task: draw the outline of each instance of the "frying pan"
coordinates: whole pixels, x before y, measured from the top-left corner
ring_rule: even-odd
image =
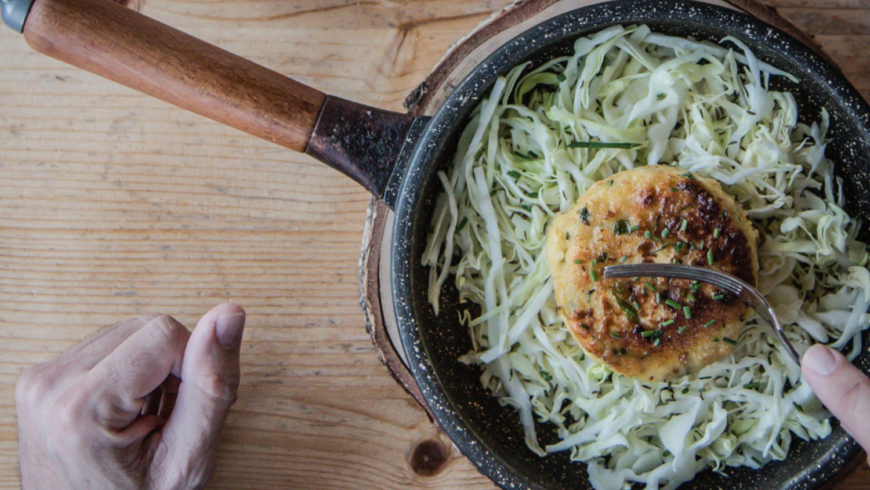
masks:
[[[420,261],[434,202],[440,190],[435,173],[451,161],[464,121],[498,76],[520,63],[531,60],[533,66],[570,52],[575,39],[614,24],[647,23],[654,31],[717,41],[728,35],[741,39],[763,60],[797,76],[796,84],[775,77],[770,83],[795,94],[802,116],[815,120],[822,106],[831,114],[831,140],[827,152],[845,178],[847,209],[856,216],[869,209],[870,135],[870,108],[839,72],[796,39],[752,17],[730,9],[682,0],[619,0],[586,7],[546,20],[505,44],[472,71],[432,117],[416,117],[376,109],[325,94],[178,31],[107,0],[2,0],[4,22],[20,32],[35,50],[293,150],[306,153],[350,176],[395,211],[392,257],[394,307],[409,366],[433,414],[455,445],[484,473],[504,488],[590,488],[584,464],[570,462],[566,452],[539,458],[525,447],[518,417],[512,408],[500,406],[478,382],[479,370],[456,361],[472,347],[464,327],[457,324],[453,313],[436,317],[427,301],[428,273]],[[842,469],[860,452],[855,442],[838,426],[828,438],[811,443],[795,442],[787,459],[755,469],[725,469],[728,478],[707,471],[681,488],[710,489],[725,487],[753,489],[818,488]],[[467,307],[458,304],[456,290],[448,285],[442,295],[444,312]],[[863,371],[870,372],[870,354],[865,352],[855,362]],[[545,444],[555,435],[542,426],[539,435]]]

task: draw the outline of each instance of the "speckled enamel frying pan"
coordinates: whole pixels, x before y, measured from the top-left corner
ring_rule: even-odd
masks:
[[[353,178],[395,210],[392,263],[395,313],[411,370],[434,416],[461,451],[494,481],[505,488],[589,488],[584,465],[570,462],[566,453],[539,458],[526,448],[515,410],[501,406],[480,386],[478,369],[456,362],[471,347],[467,334],[451,314],[435,317],[427,301],[428,272],[420,263],[434,200],[439,190],[435,172],[452,159],[458,137],[470,111],[499,76],[526,60],[536,64],[570,52],[575,39],[614,24],[646,23],[657,32],[715,40],[731,35],[744,41],[763,60],[798,77],[797,84],[774,81],[796,95],[802,114],[816,115],[823,106],[832,114],[828,154],[844,177],[849,211],[856,215],[870,215],[870,195],[867,190],[870,167],[870,108],[838,71],[797,40],[752,17],[730,9],[688,1],[624,0],[597,4],[551,18],[509,41],[472,71],[431,118],[392,113],[329,96],[105,0],[1,0],[5,23],[22,33],[33,49],[299,152],[304,151]],[[818,488],[845,467],[860,449],[839,427],[828,438],[812,443],[795,442],[786,461],[772,463],[757,471],[746,468],[726,471],[728,478],[706,471],[682,488],[717,489],[722,487],[753,489]],[[457,309],[455,289],[444,292],[444,310]],[[856,362],[866,372],[870,372],[870,354],[864,353]],[[551,431],[538,431],[545,438]]]

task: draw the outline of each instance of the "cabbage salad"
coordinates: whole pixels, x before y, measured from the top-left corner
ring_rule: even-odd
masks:
[[[860,332],[869,324],[870,282],[865,244],[855,240],[860,224],[843,210],[842,186],[825,154],[829,116],[823,109],[812,124],[800,123],[793,95],[769,89],[770,77],[795,78],[758,60],[743,42],[729,37],[718,44],[665,36],[642,26],[614,26],[574,42],[574,55],[553,59],[538,68],[520,65],[496,81],[487,98],[479,103],[462,135],[452,167],[438,174],[444,190],[437,202],[422,262],[430,268],[429,299],[437,314],[442,286],[451,277],[463,301],[480,305],[480,317],[461,311],[457,320],[468,329],[474,349],[459,360],[481,366],[481,381],[501,403],[517,409],[529,449],[540,455],[568,450],[573,460],[587,462],[591,484],[598,490],[621,490],[638,481],[651,489],[673,489],[706,468],[721,472],[726,466],[759,468],[770,461],[786,458],[792,438],[814,440],[831,434],[830,416],[799,376],[799,369],[779,345],[774,333],[757,317],[749,319],[732,355],[695,373],[667,383],[650,383],[622,376],[587,358],[558,315],[544,250],[550,218],[567,210],[593,182],[639,165],[672,165],[715,179],[744,207],[761,237],[759,289],[774,306],[791,342],[802,353],[816,341],[843,350],[851,360],[861,352]],[[542,447],[535,432],[537,427],[558,433],[559,443]]]

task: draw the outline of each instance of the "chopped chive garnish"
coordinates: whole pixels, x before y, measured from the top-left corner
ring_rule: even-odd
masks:
[[[705,244],[702,242],[701,241],[698,245],[698,249],[700,250],[704,250]]]
[[[659,243],[662,243],[662,240],[658,237],[655,236],[651,238],[653,239],[653,240]]]
[[[578,264],[582,264],[582,260],[578,259],[577,259],[573,261],[575,262],[573,263]]]
[[[680,230],[683,232],[687,231],[688,221],[684,219],[681,224]]]
[[[629,234],[629,221],[622,219],[616,221],[614,228],[614,234],[618,235]]]
[[[657,304],[661,304],[661,295],[660,293],[656,293],[656,302]]]
[[[649,239],[651,236],[651,232],[649,231],[645,231],[644,235],[645,239]]]
[[[498,189],[494,189],[490,192],[490,196],[492,197],[496,195],[498,191]]]
[[[525,160],[529,161],[533,161],[535,159],[534,158],[530,156],[519,152],[515,152],[515,155]]]
[[[725,337],[722,338],[723,341],[732,345],[737,345],[738,342],[732,339]]]
[[[592,149],[605,148],[630,149],[640,145],[632,143],[619,143],[597,142],[580,141],[576,141],[569,144],[568,145],[569,148],[594,148]]]
[[[619,261],[624,263],[628,258],[628,256],[624,256],[620,259],[621,260]]]
[[[563,82],[567,79],[566,78],[563,74],[559,73],[561,74],[557,74],[556,78],[559,82]]]
[[[664,229],[661,234],[662,238],[665,239],[669,235],[669,231],[668,229]]]
[[[624,292],[620,283],[617,283],[614,287],[615,291],[620,295],[623,295],[624,293]]]
[[[515,171],[512,170],[507,172],[507,175],[515,179],[517,179],[521,178],[521,174]]]
[[[799,412],[803,413],[804,411],[803,407],[799,404],[797,402],[793,402],[793,405]]]
[[[719,337],[714,337],[713,341],[715,342],[719,342],[720,341]]]
[[[672,319],[670,319],[661,323],[661,327],[665,327],[674,323],[676,321]]]
[[[709,266],[710,264],[711,266],[714,262],[713,250],[711,249],[709,249],[707,253],[707,258]]]
[[[682,326],[677,330],[677,334],[682,334],[686,331],[688,327],[686,326]]]
[[[533,151],[529,150],[528,154],[533,158],[537,158],[540,156]]]
[[[486,340],[489,340],[488,335],[484,334],[481,337]]]
[[[638,231],[640,228],[640,226],[634,225],[636,226],[631,226],[629,229],[630,232]]]
[[[680,253],[680,250],[683,244],[683,242],[677,242],[675,245],[675,249],[678,254]]]
[[[530,192],[529,195],[530,198],[535,199],[539,197],[539,192],[535,191],[536,192]]]
[[[683,394],[687,394],[689,390],[689,387],[688,386],[684,388],[681,392]]]
[[[590,269],[589,272],[589,274],[593,282],[597,282],[598,281],[598,277],[596,272],[592,269]]]
[[[665,302],[667,305],[673,307],[671,308],[680,309],[682,306],[680,304],[672,300],[668,299]]]
[[[715,323],[715,320],[710,320],[705,324],[705,328],[709,328],[711,326]]]
[[[751,459],[757,464],[761,466],[762,464],[763,466],[763,462],[757,459],[756,457],[752,456]]]
[[[660,93],[655,97],[659,100],[660,100],[666,97],[666,94],[664,93]]]
[[[570,233],[566,231],[565,234],[565,238],[566,240],[570,240]]]
[[[622,339],[618,333],[614,331],[611,331],[610,333],[611,337],[615,339],[622,340]]]
[[[636,309],[640,310],[641,308],[639,304],[635,301],[632,301],[631,303]]]
[[[714,231],[714,235],[713,233],[714,238],[718,238],[720,234],[720,228],[717,227]]]
[[[585,224],[588,224],[590,215],[589,214],[587,207],[583,207],[580,211],[580,217],[581,221]]]
[[[694,303],[696,300],[695,296],[691,294],[690,293],[687,297],[687,300]]]
[[[663,452],[663,457],[669,457],[671,455],[670,451],[667,450]]]
[[[715,294],[717,295],[713,295],[712,298],[715,301],[720,301],[724,299],[724,295],[722,294]]]
[[[698,292],[700,288],[700,286],[698,283],[698,281],[694,281],[690,284],[690,288],[693,293],[696,292]]]
[[[694,176],[689,172],[688,172],[679,175],[688,178],[691,180],[696,180]]]
[[[759,387],[760,387],[760,383],[756,382],[752,382],[744,385],[743,384],[743,388],[748,389],[755,389]]]
[[[584,330],[589,330],[589,326],[584,323],[581,322],[580,325]]]
[[[614,182],[612,179],[607,181],[609,186],[611,187],[613,186],[613,182]]]
[[[455,231],[455,233],[459,233],[467,224],[468,223],[468,219],[469,218],[465,217],[463,219],[456,228]]]
[[[683,308],[683,312],[686,319],[690,319],[692,318],[691,309],[689,306],[684,306]]]
[[[553,378],[553,376],[548,372],[544,370],[542,370],[541,373],[541,375],[545,381],[551,381]]]
[[[699,390],[699,394],[702,394],[706,392],[706,389],[704,388],[700,388]]]
[[[639,323],[639,317],[633,306],[629,303],[620,297],[616,297],[617,304],[623,311],[631,322],[635,323]]]
[[[658,346],[660,345],[661,341],[662,340],[658,337],[656,337],[653,342],[653,345],[657,347]]]
[[[645,281],[645,286],[653,292],[658,292],[658,291],[654,284],[653,284],[649,281]]]
[[[655,330],[647,330],[642,332],[641,333],[642,337],[644,338],[648,338],[653,336],[657,333],[656,332]]]
[[[671,187],[670,190],[674,192],[678,192],[680,190],[675,187]]]
[[[651,254],[655,254],[663,250],[668,247],[669,243],[664,243],[662,246],[650,252]]]

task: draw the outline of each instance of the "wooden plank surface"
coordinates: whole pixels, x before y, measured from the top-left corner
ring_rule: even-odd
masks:
[[[396,385],[376,358],[358,304],[357,263],[368,194],[348,179],[302,155],[291,153],[31,52],[21,37],[4,28],[0,33],[0,175],[0,488],[17,488],[18,480],[13,384],[23,368],[49,359],[103,326],[146,311],[170,313],[189,325],[214,304],[230,300],[244,305],[250,313],[243,351],[243,385],[223,436],[213,488],[489,488],[493,485],[452,449],[444,470],[433,476],[417,475],[409,463],[416,443],[437,438],[421,409]],[[505,4],[505,0],[444,1],[422,0],[357,2],[341,0],[137,0],[141,12],[324,91],[361,102],[396,110],[452,43]],[[870,2],[863,0],[775,0],[785,15],[814,34],[866,97],[870,95]],[[870,488],[870,472],[865,465],[838,489]]]

